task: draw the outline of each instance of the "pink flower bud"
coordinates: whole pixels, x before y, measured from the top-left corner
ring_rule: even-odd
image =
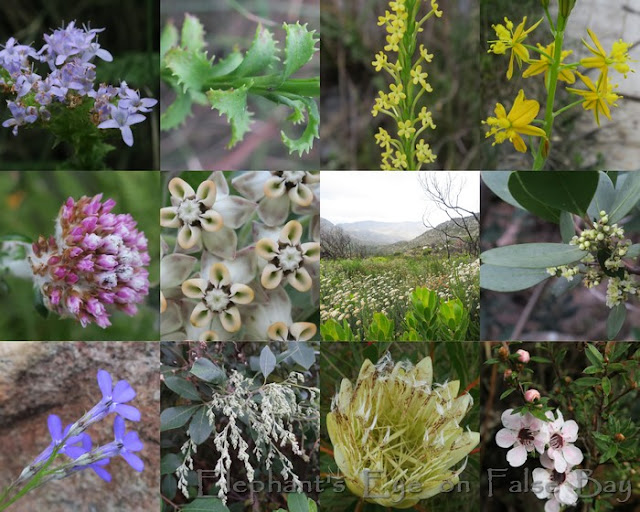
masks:
[[[528,363],[530,360],[530,356],[529,352],[522,349],[520,349],[515,352],[518,356],[518,360],[523,363]]]
[[[539,391],[535,389],[528,389],[525,393],[524,395],[525,401],[530,402],[534,402],[539,399],[540,399],[540,395],[541,396]]]
[[[503,374],[504,379],[507,379],[511,377],[513,372],[512,371],[511,369],[506,369],[504,372],[504,376]]]

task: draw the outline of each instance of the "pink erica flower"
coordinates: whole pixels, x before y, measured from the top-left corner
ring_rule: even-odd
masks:
[[[150,261],[145,234],[136,229],[137,222],[128,214],[110,213],[116,204],[112,198],[102,202],[102,193],[92,197],[83,197],[76,201],[70,197],[63,205],[56,220],[55,235],[47,239],[41,236],[33,246],[29,260],[34,276],[34,284],[40,289],[45,306],[61,316],[75,318],[84,327],[94,322],[104,329],[111,324],[109,318],[111,310],[119,310],[131,316],[137,313],[136,304],[140,303],[148,293],[149,284],[147,267]]]

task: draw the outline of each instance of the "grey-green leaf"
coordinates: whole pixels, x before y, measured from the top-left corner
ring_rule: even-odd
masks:
[[[315,360],[315,351],[310,345],[305,342],[293,342],[289,345],[292,346],[291,351],[291,356],[295,362],[304,368],[308,369],[314,364]]]
[[[183,377],[177,376],[166,376],[163,381],[167,387],[182,397],[191,400],[200,401],[201,398],[194,385]]]
[[[511,292],[526,289],[535,285],[551,277],[544,269],[518,268],[488,265],[481,265],[480,272],[480,286],[485,289],[501,292]]]
[[[206,382],[217,384],[225,380],[226,376],[225,372],[218,366],[210,360],[201,357],[195,361],[190,371],[194,375]]]
[[[287,504],[290,512],[309,512],[309,506],[307,497],[301,493],[289,493],[287,496]]]
[[[520,209],[524,209],[513,196],[509,190],[508,184],[509,178],[513,171],[482,171],[481,175],[484,183],[492,192],[504,201]]]
[[[616,190],[616,195],[610,211],[608,211],[609,223],[615,223],[619,221],[637,205],[640,201],[640,172],[634,171],[626,174],[625,180],[618,180]]]
[[[614,339],[621,329],[626,319],[627,312],[625,304],[621,303],[613,307],[610,312],[607,321],[606,330],[608,339],[610,340]]]
[[[229,508],[225,506],[219,498],[209,497],[199,497],[187,505],[183,506],[181,504],[181,510],[184,512],[229,512]]]
[[[560,215],[560,230],[562,239],[565,244],[569,243],[575,234],[575,229],[573,221],[573,216],[570,212],[562,211]]]
[[[191,439],[198,445],[204,443],[210,436],[213,430],[213,426],[210,423],[207,416],[207,406],[202,406],[194,415],[189,426],[189,431]]]
[[[615,197],[615,191],[613,183],[609,177],[605,172],[599,171],[599,180],[596,192],[587,210],[588,215],[590,219],[600,219],[599,211],[604,211],[609,212],[614,201]]]
[[[179,428],[186,424],[200,406],[201,405],[190,405],[186,406],[180,406],[167,408],[161,412],[160,420],[161,424],[160,430],[163,431]]]
[[[506,246],[492,249],[486,251],[481,254],[481,258],[483,262],[490,265],[519,268],[544,268],[564,265],[576,262],[585,257],[588,253],[579,249],[578,247],[559,243],[529,243]]]
[[[640,244],[634,244],[629,247],[629,248],[627,252],[626,257],[631,258],[636,258],[640,257]]]
[[[261,352],[260,357],[260,370],[263,375],[265,379],[274,371],[276,364],[276,358],[271,350],[268,345],[265,345]]]

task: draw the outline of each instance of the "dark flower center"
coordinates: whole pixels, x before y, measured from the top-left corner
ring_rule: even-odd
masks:
[[[566,474],[564,473],[560,473],[554,470],[552,471],[551,480],[558,486],[562,484],[563,484],[566,479]]]
[[[556,433],[551,436],[551,438],[549,442],[550,447],[556,450],[561,449],[564,445],[564,440],[562,436],[557,433]]]
[[[534,440],[534,436],[530,429],[526,428],[522,428],[519,432],[518,435],[518,439],[522,445],[526,446],[530,446],[532,445]]]

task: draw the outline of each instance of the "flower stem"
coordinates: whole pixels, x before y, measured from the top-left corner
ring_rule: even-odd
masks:
[[[564,26],[561,28],[559,22],[558,29],[555,33],[553,58],[549,73],[548,93],[545,113],[544,128],[546,135],[546,140],[550,143],[553,128],[554,118],[554,105],[562,55],[562,49],[564,37]],[[547,159],[548,151],[543,151],[546,145],[543,140],[538,147],[533,166],[533,170],[542,170]]]
[[[554,118],[558,116],[562,113],[574,107],[575,106],[582,104],[586,100],[582,99],[574,102],[560,109],[553,114]]]

